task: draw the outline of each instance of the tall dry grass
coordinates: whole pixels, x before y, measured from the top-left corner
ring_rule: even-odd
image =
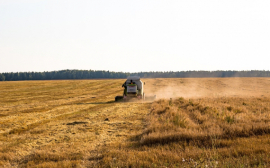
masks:
[[[212,146],[212,138],[219,139],[232,139],[240,137],[248,137],[258,135],[270,134],[270,128],[269,124],[270,120],[270,113],[269,115],[270,104],[269,106],[270,98],[252,98],[248,99],[232,98],[217,98],[213,99],[209,98],[200,99],[196,100],[179,98],[174,100],[165,100],[163,99],[153,103],[148,120],[149,124],[148,128],[144,131],[143,136],[141,140],[141,144],[150,145],[157,143],[163,144],[175,141],[185,141],[189,143],[207,146]]]
[[[224,98],[211,98],[189,99],[180,98],[176,99],[162,99],[153,103],[151,107],[148,115],[145,119],[146,127],[144,131],[140,134],[131,138],[129,142],[125,144],[115,144],[115,146],[111,146],[109,151],[105,148],[103,149],[105,154],[101,167],[105,166],[112,167],[175,167],[270,167],[270,135],[269,98]]]

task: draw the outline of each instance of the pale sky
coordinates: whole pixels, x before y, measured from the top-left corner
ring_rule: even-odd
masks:
[[[82,0],[78,1],[64,0],[0,0],[0,72],[35,71],[49,71],[67,69],[100,70],[121,71],[125,72],[158,71],[215,70],[270,70],[270,0],[164,0],[138,0],[134,1],[128,0]]]

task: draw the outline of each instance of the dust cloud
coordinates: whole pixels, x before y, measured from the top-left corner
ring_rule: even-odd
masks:
[[[142,79],[142,81],[146,83],[144,90],[146,96],[151,96],[156,95],[158,99],[165,98],[165,99],[170,98],[184,97],[185,98],[192,98],[215,97],[254,97],[269,96],[270,86],[270,78],[157,78],[155,79]]]

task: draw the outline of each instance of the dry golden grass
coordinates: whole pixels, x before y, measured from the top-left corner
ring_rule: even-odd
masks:
[[[270,167],[270,129],[269,125],[270,117],[270,78],[210,78],[190,79],[144,79],[146,96],[156,94],[159,100],[152,102],[114,102],[114,96],[123,94],[121,86],[124,80],[76,80],[0,82],[0,167],[141,167],[227,167]],[[110,121],[105,121],[106,117]]]

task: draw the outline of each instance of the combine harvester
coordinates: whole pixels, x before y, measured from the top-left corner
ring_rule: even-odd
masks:
[[[135,100],[145,100],[152,101],[156,99],[156,95],[152,96],[150,96],[146,97],[144,91],[144,85],[146,84],[141,81],[139,76],[129,76],[125,82],[122,86],[123,88],[124,86],[124,91],[123,96],[117,96],[115,97],[115,101],[119,101],[122,100],[126,101]]]

